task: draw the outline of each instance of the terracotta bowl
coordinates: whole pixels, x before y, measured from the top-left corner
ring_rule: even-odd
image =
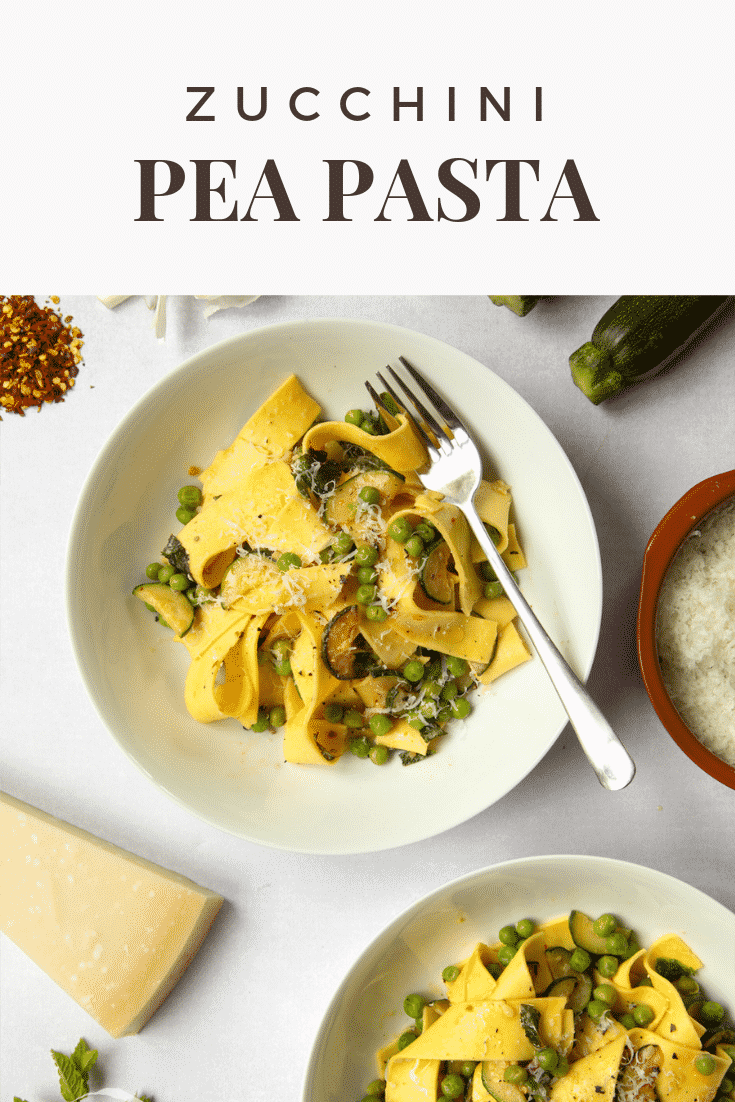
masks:
[[[711,776],[727,786],[735,790],[735,768],[724,762],[699,742],[683,721],[670,699],[661,673],[656,642],[656,613],[661,586],[670,564],[685,539],[711,511],[735,495],[735,469],[709,478],[694,486],[665,515],[650,538],[644,554],[637,620],[637,642],[639,663],[647,693],[660,720],[673,739],[694,763]]]

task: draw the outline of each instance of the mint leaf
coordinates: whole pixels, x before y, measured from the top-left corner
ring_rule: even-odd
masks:
[[[72,1058],[62,1053],[52,1050],[51,1054],[58,1070],[62,1098],[67,1102],[73,1102],[87,1094],[87,1081]]]
[[[70,1057],[84,1078],[88,1081],[89,1072],[96,1062],[98,1055],[98,1051],[90,1049],[83,1037]]]

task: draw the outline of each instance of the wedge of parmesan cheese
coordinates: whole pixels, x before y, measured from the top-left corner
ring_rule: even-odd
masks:
[[[134,855],[0,792],[0,929],[114,1037],[137,1033],[166,998],[198,950],[224,899],[178,874]]]

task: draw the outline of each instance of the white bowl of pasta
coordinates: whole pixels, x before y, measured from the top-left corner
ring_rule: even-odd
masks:
[[[415,363],[466,419],[486,456],[489,520],[505,500],[502,538],[526,556],[520,584],[539,617],[582,679],[589,673],[597,644],[602,604],[600,557],[593,520],[577,476],[552,433],[518,394],[479,362],[435,339],[386,324],[327,318],[258,329],[223,342],[193,357],[151,389],[120,424],[96,461],[83,490],[73,525],[67,563],[67,603],[72,641],[84,682],[103,720],[125,752],[167,794],[218,828],[261,844],[302,852],[333,854],[375,851],[418,841],[461,823],[501,798],[530,772],[556,740],[567,718],[538,659],[527,658],[514,634],[517,655],[502,678],[491,671],[474,692],[448,669],[446,652],[433,664],[425,648],[416,651],[424,665],[423,696],[440,689],[445,736],[427,739],[401,720],[402,743],[374,752],[374,742],[396,743],[395,734],[368,726],[370,713],[385,709],[385,700],[357,698],[343,669],[331,662],[321,711],[312,710],[307,739],[292,719],[311,691],[303,658],[326,654],[322,629],[341,607],[365,598],[345,596],[356,567],[331,551],[328,566],[316,555],[331,524],[331,539],[348,525],[296,498],[283,498],[282,478],[296,480],[292,453],[280,458],[273,451],[275,436],[289,449],[313,416],[345,425],[345,413],[371,404],[363,384],[402,354]],[[275,697],[273,670],[258,669],[264,636],[296,635],[264,614],[272,607],[283,613],[283,587],[308,568],[334,600],[300,625],[299,669]],[[431,583],[451,581],[448,600],[465,602],[456,614],[485,647],[488,630],[497,656],[503,624],[488,628],[485,579],[466,548],[471,579],[462,584],[452,558],[439,561]],[[383,599],[385,572],[370,612],[360,612],[360,646],[368,636],[370,656],[405,667],[408,654],[379,648],[370,619],[394,607]],[[171,577],[145,575],[157,560],[171,574],[169,558],[160,557],[172,537],[188,557],[172,569],[184,589],[173,593]],[[417,480],[408,496],[392,489],[391,516],[409,515],[417,530]],[[229,639],[229,666],[220,654],[193,691],[193,667],[202,668],[218,637]],[[253,534],[274,492],[289,521]],[[260,455],[246,494],[242,478],[232,491],[233,461],[243,457]],[[299,393],[294,405],[266,404],[291,375]],[[348,651],[356,633],[349,614],[330,637]],[[436,507],[427,528],[440,544],[452,525]],[[260,579],[260,606],[246,603],[253,571],[242,558],[246,551]],[[416,686],[404,679],[391,699],[416,704]],[[279,573],[277,559],[298,549],[302,565]],[[276,420],[256,416],[258,440],[242,435],[264,403]],[[234,561],[247,570],[224,600]],[[410,466],[403,453],[388,450],[380,461]],[[360,497],[359,510],[381,514],[387,490],[379,507]],[[194,497],[179,505],[178,490],[195,483]],[[317,451],[336,446],[318,427]],[[164,628],[144,607],[144,601],[175,629]],[[223,506],[237,496],[237,524]],[[189,624],[186,595],[200,601]],[[414,816],[414,806],[432,806],[431,817]],[[381,440],[403,439],[395,425]],[[234,667],[235,644],[243,649],[242,665]],[[286,727],[273,731],[276,707]],[[338,481],[351,476],[344,461]],[[456,681],[465,704],[455,704]],[[472,677],[487,664],[471,663]]]
[[[735,915],[699,890],[658,871],[614,859],[558,855],[509,861],[464,876],[430,893],[391,922],[362,953],[334,995],[318,1032],[304,1080],[302,1102],[343,1102],[344,1098],[425,1102],[425,1098],[525,1099],[532,1084],[538,1098],[571,1102],[576,1099],[665,1097],[672,1102],[706,1102],[723,1096],[718,1088],[728,1068],[727,1051],[735,1008],[735,956],[722,947],[735,945]],[[615,1088],[632,1053],[641,1054],[629,1073],[636,1073],[656,1046],[665,1094],[639,1094]],[[525,1031],[538,1010],[540,1042],[531,1043]],[[714,1020],[725,1014],[720,1022],[692,1022],[690,1010],[701,1018],[703,1003]],[[665,962],[681,958],[683,982]],[[455,1077],[447,1094],[441,1090],[445,1074]],[[422,1029],[408,1015],[420,1010]],[[610,923],[599,936],[595,931],[598,922]],[[622,942],[613,946],[611,928]]]

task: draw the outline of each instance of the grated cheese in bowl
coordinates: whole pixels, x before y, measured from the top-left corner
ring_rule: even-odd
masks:
[[[726,763],[735,767],[735,499],[731,499],[716,509],[687,537],[674,558],[663,581],[658,601],[656,623],[656,638],[661,674],[672,703],[692,734],[708,749]]]

